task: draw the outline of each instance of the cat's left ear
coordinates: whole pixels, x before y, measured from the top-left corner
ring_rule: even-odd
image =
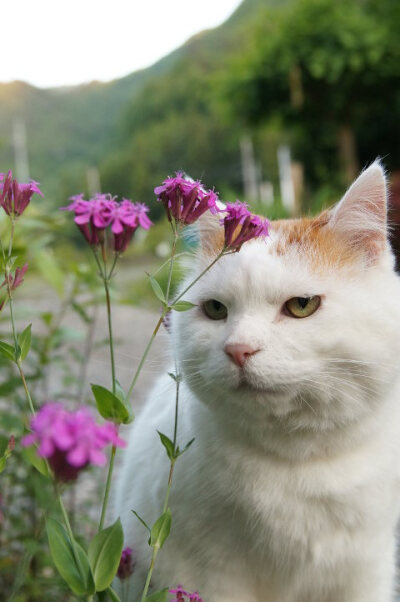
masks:
[[[364,254],[370,263],[374,263],[384,251],[387,246],[387,190],[385,172],[379,161],[375,161],[372,165],[365,170],[353,183],[337,206],[332,210],[329,221],[329,226],[333,228],[356,250]]]

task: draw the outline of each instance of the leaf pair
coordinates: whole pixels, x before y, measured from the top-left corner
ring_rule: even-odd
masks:
[[[164,544],[170,533],[172,522],[172,515],[169,508],[159,517],[151,528],[149,526],[141,516],[134,510],[131,511],[138,519],[147,530],[149,533],[149,538],[148,542],[151,547],[156,547],[160,549],[162,548]]]
[[[123,547],[123,532],[119,518],[114,524],[98,533],[90,543],[87,554],[77,541],[72,542],[62,524],[50,517],[46,523],[49,544],[52,558],[60,574],[74,593],[80,596],[86,595],[90,596],[97,592],[106,590],[115,602],[120,601],[116,593],[109,587],[117,572]]]
[[[191,439],[181,451],[178,445],[176,449],[172,440],[164,434],[159,431],[157,431],[159,435],[161,442],[165,448],[169,459],[172,461],[174,461],[181,455],[191,446],[195,439]]]
[[[163,306],[169,311],[170,309],[181,312],[190,310],[197,305],[183,300],[175,302],[170,306],[161,287],[157,280],[153,276],[149,275],[150,282],[153,290],[158,299],[162,302]]]
[[[7,359],[16,362],[21,359],[21,361],[25,359],[30,349],[31,345],[31,325],[30,323],[18,337],[17,345],[15,349],[15,347],[3,341],[0,341],[0,354]]]
[[[102,386],[93,384],[91,386],[93,394],[95,398],[97,407],[100,414],[105,419],[110,420],[118,424],[130,424],[134,419],[134,415],[130,405],[126,402],[126,397],[120,385],[117,380],[116,385],[116,394]]]

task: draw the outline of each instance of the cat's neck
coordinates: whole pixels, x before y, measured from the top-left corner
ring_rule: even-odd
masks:
[[[395,435],[400,418],[400,405],[397,401],[400,397],[400,382],[397,382],[391,391],[382,399],[377,400],[373,412],[369,411],[353,420],[335,423],[320,422],[316,419],[307,424],[300,425],[293,415],[278,418],[270,416],[264,420],[251,421],[242,419],[236,412],[227,413],[223,408],[215,410],[206,410],[207,414],[211,411],[213,415],[214,428],[227,445],[239,443],[276,457],[293,462],[333,457],[367,445],[371,445],[371,441],[383,441],[391,436],[391,430]]]

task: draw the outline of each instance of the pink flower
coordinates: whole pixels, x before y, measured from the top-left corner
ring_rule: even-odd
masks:
[[[176,597],[170,600],[170,602],[185,602],[186,599],[189,602],[203,602],[203,600],[197,592],[190,593],[184,590],[180,584],[174,589],[169,589],[169,594],[175,594]]]
[[[114,236],[114,251],[119,253],[124,252],[138,226],[148,230],[152,223],[146,214],[149,210],[147,206],[141,203],[136,203],[124,198],[120,204],[109,194],[98,194],[88,200],[83,200],[83,194],[76,195],[70,198],[71,204],[60,209],[72,211],[76,214],[74,220],[90,245],[98,245],[104,241],[104,231],[109,225]]]
[[[0,286],[0,288],[8,284],[9,284],[12,292],[14,290],[21,285],[24,280],[24,276],[28,268],[28,264],[24,264],[24,266],[16,268],[15,272],[14,277],[10,274],[6,275],[5,279]]]
[[[36,193],[43,197],[43,195],[39,188],[39,184],[32,180],[28,183],[19,183],[16,179],[12,180],[12,171],[10,170],[6,177],[2,174],[0,174],[0,204],[8,215],[11,215],[17,217],[21,215],[31,201],[32,196]]]
[[[67,411],[61,403],[50,402],[45,404],[31,420],[31,433],[22,438],[22,446],[28,446],[34,444],[38,444],[38,454],[42,457],[47,458],[56,478],[61,481],[70,481],[76,479],[80,470],[90,464],[102,466],[106,464],[107,459],[103,450],[109,444],[121,447],[125,447],[125,442],[119,438],[117,428],[115,424],[108,422],[103,425],[96,424],[89,408],[84,407],[74,411]]]
[[[136,229],[140,226],[147,230],[152,224],[147,215],[149,209],[144,203],[134,203],[130,200],[123,198],[122,202],[114,207],[112,226],[111,229],[114,235],[114,251],[120,253],[125,251]]]
[[[117,573],[117,577],[122,580],[123,580],[129,577],[133,574],[136,563],[135,555],[133,551],[130,547],[126,547],[122,552],[120,561]]]
[[[75,213],[75,222],[90,245],[98,245],[103,239],[103,231],[109,226],[112,221],[112,217],[116,204],[114,198],[110,195],[97,193],[94,197],[88,200],[83,200],[83,194],[76,195],[71,197],[72,203],[69,205],[60,209],[72,211]]]
[[[158,201],[163,203],[166,210],[169,221],[173,219],[177,222],[186,225],[194,223],[199,217],[209,209],[214,213],[218,211],[216,203],[218,199],[217,194],[213,191],[204,189],[200,181],[193,181],[184,177],[181,172],[177,172],[175,178],[168,177],[162,184],[154,189]]]
[[[238,202],[227,205],[225,210],[226,216],[221,220],[221,224],[224,225],[225,235],[225,248],[235,251],[239,251],[242,245],[253,238],[266,237],[268,234],[269,221],[265,217],[264,219],[250,213],[245,203]]]

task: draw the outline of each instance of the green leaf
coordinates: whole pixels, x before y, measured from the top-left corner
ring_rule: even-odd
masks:
[[[157,431],[159,435],[161,441],[167,452],[167,454],[170,460],[172,460],[175,456],[175,451],[173,441],[168,437],[159,431]]]
[[[149,596],[146,596],[145,601],[146,602],[167,602],[168,592],[168,588],[164,588],[164,589],[154,593]]]
[[[169,507],[157,520],[154,524],[151,530],[150,542],[150,546],[155,547],[162,548],[165,542],[169,535],[171,528],[172,520],[172,516]]]
[[[123,547],[123,529],[119,518],[115,523],[109,527],[99,532],[90,543],[88,551],[88,556],[90,565],[94,579],[96,591],[102,591],[109,587],[117,572]]]
[[[81,317],[82,321],[86,323],[87,324],[91,324],[94,320],[90,317],[85,308],[82,304],[74,300],[71,302],[71,306],[77,314]]]
[[[18,337],[18,342],[21,349],[21,353],[20,356],[23,361],[26,357],[30,349],[31,345],[31,328],[32,324],[29,324],[24,330]]]
[[[121,602],[121,600],[115,591],[110,587],[108,587],[106,591],[110,598],[112,602]]]
[[[23,458],[44,476],[46,477],[50,476],[48,466],[45,460],[37,454],[37,447],[33,446],[22,449],[22,454]]]
[[[67,583],[74,593],[78,595],[92,595],[95,591],[94,583],[87,555],[81,546],[75,541],[75,549],[78,557],[76,562],[73,551],[72,544],[63,525],[52,518],[48,518],[46,522],[46,528],[48,537],[51,555],[57,569],[62,577]]]
[[[14,347],[2,341],[0,341],[0,354],[9,359],[13,361],[15,361],[15,351]]]
[[[151,530],[150,528],[144,520],[135,510],[131,510],[131,511],[138,519],[148,531],[151,535]]]
[[[98,410],[101,416],[108,420],[111,420],[119,424],[128,424],[132,422],[134,418],[132,410],[116,395],[104,387],[99,385],[92,384],[91,386],[93,394],[95,398]]]
[[[118,398],[123,402],[125,402],[126,398],[126,395],[119,381],[117,379],[115,382],[115,393]]]
[[[191,439],[181,451],[179,448],[179,446],[178,445],[176,456],[177,457],[181,456],[193,443],[195,440],[195,438]]]
[[[183,300],[171,305],[171,309],[172,309],[179,312],[184,312],[196,307],[196,304],[191,303]]]
[[[153,290],[158,299],[163,303],[166,304],[166,301],[164,293],[161,287],[157,281],[153,276],[149,275],[150,282]]]

